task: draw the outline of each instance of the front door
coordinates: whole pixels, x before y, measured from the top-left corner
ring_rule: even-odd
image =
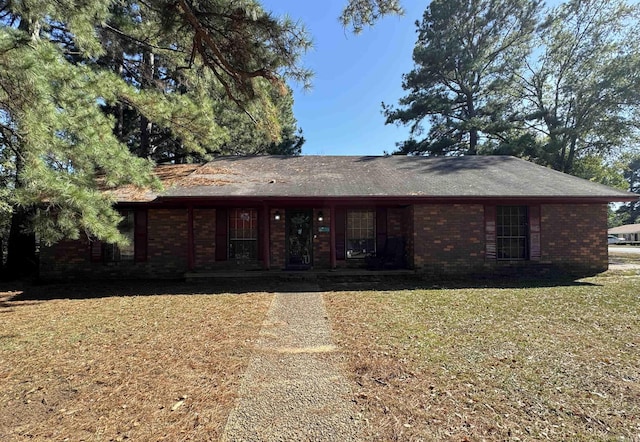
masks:
[[[312,210],[289,210],[286,212],[287,246],[287,268],[303,270],[312,267]]]

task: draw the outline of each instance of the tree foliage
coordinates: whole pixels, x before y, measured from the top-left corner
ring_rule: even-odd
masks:
[[[471,0],[453,2],[433,1],[418,26],[419,35],[414,52],[415,69],[404,76],[403,88],[410,93],[400,100],[398,108],[382,105],[388,123],[411,125],[411,138],[399,145],[399,153],[435,155],[484,154],[507,154],[516,155],[562,171],[577,174],[586,173],[585,166],[594,158],[610,159],[611,155],[638,148],[640,122],[640,6],[619,0],[571,0],[541,14],[531,2]],[[429,134],[424,136],[426,122]]]
[[[529,130],[536,134],[539,143],[538,160],[564,172],[572,172],[576,159],[582,156],[607,154],[638,142],[638,111],[640,107],[640,9],[638,5],[629,5],[622,1],[571,0],[551,10],[542,26],[538,36],[538,44],[542,52],[537,58],[533,55],[527,72],[520,79],[520,94],[515,96],[523,105],[520,110]]]
[[[621,171],[629,191],[640,195],[640,153],[627,153],[618,161],[618,167]],[[633,202],[627,203],[621,206],[616,211],[612,223],[616,225],[640,223],[640,200]]]
[[[108,50],[99,63],[117,72],[128,82],[147,92],[155,91],[158,96],[170,96],[196,105],[175,125],[185,129],[186,134],[172,134],[157,118],[141,113],[127,103],[119,103],[117,107],[109,110],[118,120],[117,130],[120,138],[138,155],[162,162],[183,161],[187,158],[205,158],[208,153],[226,153],[221,147],[237,136],[236,121],[249,121],[244,127],[257,126],[250,132],[266,144],[279,141],[292,128],[281,126],[280,117],[287,112],[287,124],[296,124],[291,109],[284,109],[283,104],[293,102],[283,96],[290,92],[284,85],[282,78],[288,76],[304,82],[308,80],[308,72],[297,67],[297,51],[308,47],[307,35],[290,20],[275,20],[252,2],[217,1],[193,3],[181,2],[142,9],[135,2],[122,9],[103,27],[101,37]],[[176,10],[184,12],[186,26],[172,20]],[[206,122],[192,118],[198,111],[210,119]],[[245,151],[234,146],[230,151],[242,153],[257,152],[250,148]],[[184,103],[173,102],[168,105],[173,110],[182,108]],[[228,122],[222,115],[232,116]]]
[[[397,14],[403,14],[403,10],[398,0],[349,0],[342,13],[340,19],[345,27],[350,27],[352,31],[357,34],[363,30],[365,26],[371,26],[382,17],[386,15]]]
[[[418,39],[413,54],[415,68],[403,77],[403,89],[410,92],[399,101],[400,107],[383,106],[388,123],[411,124],[411,138],[399,146],[402,153],[450,154],[465,153],[476,154],[483,138],[499,136],[510,127],[504,123],[503,117],[507,103],[503,91],[511,86],[523,60],[522,55],[528,53],[539,3],[521,0],[433,0],[425,12],[421,23],[417,23]],[[427,136],[423,138],[425,119],[430,126]]]
[[[221,115],[232,106],[252,120],[263,124],[253,131],[268,142],[280,142],[280,118],[291,117],[287,99],[284,78],[307,80],[309,73],[298,66],[298,57],[309,45],[304,31],[289,21],[273,18],[252,1],[206,0],[195,2],[158,0],[113,2],[108,0],[89,2],[61,0],[54,2],[0,2],[0,180],[4,185],[0,207],[11,219],[8,267],[21,268],[20,250],[31,247],[23,232],[36,232],[45,243],[84,234],[112,242],[124,241],[117,229],[119,217],[101,189],[128,183],[145,186],[153,182],[150,161],[178,154],[206,155],[231,141],[230,119]],[[124,127],[139,124],[139,134]]]

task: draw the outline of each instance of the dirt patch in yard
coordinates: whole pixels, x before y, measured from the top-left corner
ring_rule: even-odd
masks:
[[[609,271],[636,271],[636,273],[640,273],[640,253],[625,253],[618,250],[614,247],[609,247]]]
[[[253,345],[273,295],[260,292],[240,295],[208,295],[205,287],[170,283],[138,285],[132,283],[97,287],[63,285],[0,292],[0,409],[0,440],[217,440],[234,403],[241,376],[248,363]],[[190,289],[197,294],[183,294]]]

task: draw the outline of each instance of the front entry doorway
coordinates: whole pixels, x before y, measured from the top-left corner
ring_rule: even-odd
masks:
[[[312,210],[287,210],[286,215],[286,225],[287,263],[286,268],[294,270],[305,270],[311,268],[312,264]]]

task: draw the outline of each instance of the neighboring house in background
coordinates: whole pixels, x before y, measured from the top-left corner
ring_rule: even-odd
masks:
[[[120,229],[132,242],[125,248],[89,240],[63,241],[41,251],[41,275],[46,278],[91,276],[100,277],[180,278],[189,273],[220,272],[259,269],[275,271],[362,268],[406,268],[425,275],[497,274],[514,270],[535,273],[558,271],[579,275],[590,275],[607,270],[607,202],[636,200],[637,196],[561,173],[513,157],[497,156],[434,157],[389,156],[377,157],[327,156],[261,156],[253,157],[222,157],[205,164],[160,166],[155,171],[166,187],[161,193],[125,187],[112,192],[124,218]]]
[[[616,236],[624,240],[619,242],[626,242],[624,243],[633,242],[640,242],[640,224],[629,224],[612,228],[608,230],[608,234]]]

